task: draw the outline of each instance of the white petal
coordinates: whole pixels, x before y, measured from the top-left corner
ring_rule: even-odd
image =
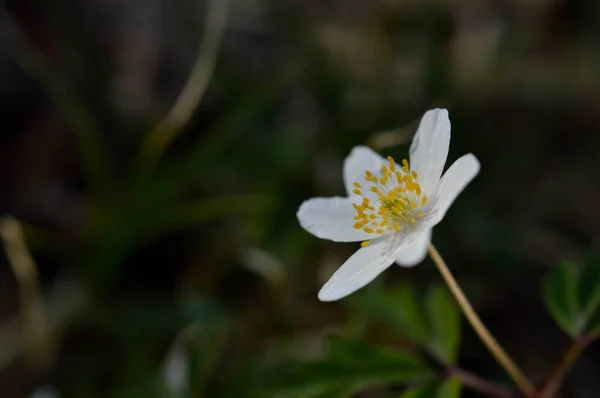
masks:
[[[375,175],[381,172],[381,167],[386,161],[379,155],[371,149],[365,146],[355,146],[345,160],[344,164],[343,173],[344,182],[348,196],[356,196],[353,192],[353,183],[356,182],[363,184],[366,170],[370,171]]]
[[[459,194],[466,186],[478,173],[480,169],[480,164],[476,157],[472,154],[467,154],[456,160],[446,172],[440,182],[437,193],[436,216],[432,221],[432,226],[438,223],[442,219],[449,208]]]
[[[317,297],[322,301],[333,301],[338,300],[354,292],[363,287],[373,280],[394,262],[393,256],[398,240],[397,236],[391,236],[372,241],[370,245],[360,249],[351,256],[333,275],[320,291]]]
[[[405,267],[411,267],[416,265],[423,261],[426,257],[429,243],[431,240],[432,230],[429,228],[424,231],[419,233],[414,240],[404,244],[398,249],[396,251],[394,255],[398,265]]]
[[[348,198],[334,197],[329,198],[312,198],[302,203],[297,213],[297,216],[301,226],[310,233],[322,239],[326,239],[338,242],[347,242],[362,241],[372,239],[377,236],[373,234],[369,234],[361,230],[352,227],[355,222],[354,217],[357,213],[352,204],[352,199]]]
[[[450,142],[450,124],[447,109],[434,109],[425,113],[414,137],[410,149],[410,162],[411,170],[415,171],[419,174],[418,181],[424,193],[429,195],[435,190],[443,171],[447,156]]]

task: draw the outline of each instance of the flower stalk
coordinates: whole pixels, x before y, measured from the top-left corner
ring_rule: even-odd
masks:
[[[431,242],[428,248],[430,257],[431,257],[467,319],[479,337],[497,361],[504,369],[525,396],[531,396],[534,392],[534,387],[521,370],[499,344],[483,324],[474,310],[437,250]]]

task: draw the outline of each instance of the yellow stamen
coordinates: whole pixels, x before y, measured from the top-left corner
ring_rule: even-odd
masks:
[[[404,227],[416,222],[423,217],[425,212],[420,209],[427,201],[427,196],[422,196],[422,189],[418,181],[419,176],[416,170],[411,170],[408,160],[402,159],[402,171],[396,164],[392,157],[387,157],[389,164],[382,165],[380,170],[377,170],[377,177],[369,170],[365,170],[365,180],[370,182],[363,188],[376,194],[375,198],[367,197],[362,194],[363,185],[353,182],[353,192],[362,196],[362,203],[353,205],[356,212],[354,228],[361,229],[367,233],[383,234],[387,231],[399,232]]]
[[[361,244],[362,247],[365,247],[369,245],[370,243],[370,241],[363,241]]]
[[[389,162],[389,167],[392,172],[395,172],[396,170],[395,163],[394,159],[390,156],[387,157],[387,158]]]

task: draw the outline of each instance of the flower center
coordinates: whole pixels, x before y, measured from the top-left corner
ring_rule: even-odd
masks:
[[[392,157],[388,157],[389,165],[382,165],[381,175],[379,179],[369,170],[365,171],[365,178],[366,182],[365,187],[355,181],[353,192],[363,198],[361,204],[354,204],[357,214],[354,218],[356,222],[353,228],[362,230],[370,234],[382,234],[387,231],[399,232],[404,228],[411,225],[424,216],[423,210],[428,198],[422,194],[421,188],[417,181],[418,176],[415,171],[409,172],[409,163],[405,158],[402,162],[402,167],[397,166]],[[374,194],[371,200],[362,193],[365,188]],[[361,246],[369,245],[369,241],[364,241]]]

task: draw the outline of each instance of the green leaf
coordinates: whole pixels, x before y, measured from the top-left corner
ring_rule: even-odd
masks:
[[[425,300],[425,307],[429,328],[429,346],[431,351],[438,359],[446,364],[454,364],[457,358],[460,336],[460,314],[454,300],[448,292],[446,288],[441,286],[433,286],[427,293]]]
[[[402,283],[390,290],[384,291],[370,291],[365,294],[356,295],[349,301],[350,305],[388,322],[389,324],[415,341],[423,344],[427,344],[428,332],[417,301],[415,292],[412,286],[407,283]]]
[[[595,312],[597,313],[593,316],[591,322],[590,320],[590,325],[587,329],[587,334],[592,337],[595,338],[600,338],[600,312]]]
[[[546,306],[556,322],[567,334],[573,338],[577,337],[582,331],[582,325],[579,315],[579,309],[577,293],[578,271],[577,265],[571,262],[564,261],[547,275],[543,283],[543,296]]]
[[[462,384],[459,379],[455,378],[450,378],[442,383],[437,392],[436,398],[456,398],[460,397],[462,388]]]
[[[600,253],[595,252],[590,255],[581,275],[579,290],[579,302],[581,306],[582,315],[586,323],[594,314],[600,305]]]
[[[437,392],[440,385],[438,382],[434,382],[421,386],[411,388],[405,391],[398,396],[398,398],[438,398]]]
[[[330,358],[321,362],[279,364],[269,375],[269,380],[259,395],[279,398],[296,397],[315,397],[328,396],[329,392],[334,391],[339,395],[355,393],[371,386],[382,385],[389,383],[408,383],[421,382],[435,376],[434,372],[427,367],[422,361],[410,353],[381,347],[367,345],[363,342],[346,341],[339,339],[333,339],[330,344],[331,348]]]
[[[403,392],[398,398],[457,398],[461,396],[462,384],[457,378],[451,378],[442,382],[434,382],[409,389]]]

